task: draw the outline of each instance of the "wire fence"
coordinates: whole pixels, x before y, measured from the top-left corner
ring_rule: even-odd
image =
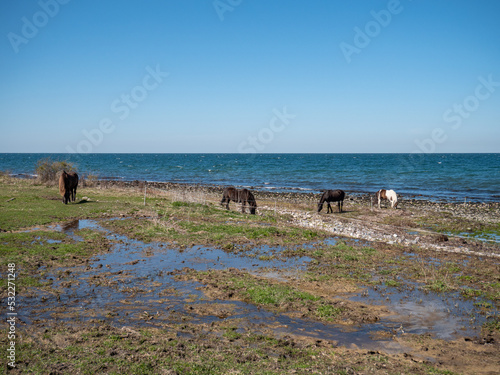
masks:
[[[199,204],[204,206],[213,205],[215,208],[220,206],[223,210],[227,205],[232,206],[234,205],[238,211],[242,211],[244,207],[246,213],[249,213],[250,207],[248,204],[244,205],[243,203],[231,201],[230,203],[221,204],[221,199],[217,197],[215,192],[210,193],[198,190],[193,190],[182,188],[178,188],[164,189],[149,185],[145,181],[144,186],[144,205],[146,205],[148,197],[153,198],[163,197],[169,199],[173,202],[182,202]],[[269,207],[267,206],[257,207],[257,212],[259,209],[268,211]],[[277,208],[277,200],[275,200],[273,205],[274,209],[274,214],[276,214]]]

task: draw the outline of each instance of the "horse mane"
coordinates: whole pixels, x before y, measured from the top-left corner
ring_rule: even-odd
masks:
[[[386,196],[387,191],[384,189],[379,190],[376,194],[377,194],[377,198],[380,199],[387,199],[387,194]]]

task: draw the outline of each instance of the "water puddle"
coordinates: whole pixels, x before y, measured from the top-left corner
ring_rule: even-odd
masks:
[[[267,326],[279,333],[313,337],[319,339],[336,341],[340,345],[392,352],[404,350],[394,340],[373,338],[377,332],[392,332],[431,333],[441,338],[450,339],[458,335],[476,335],[480,320],[470,324],[471,317],[477,315],[472,302],[422,292],[416,288],[407,292],[396,293],[393,289],[368,289],[361,294],[353,296],[352,300],[385,305],[397,315],[373,323],[348,329],[343,326],[291,318],[285,315],[268,312],[253,305],[237,301],[207,301],[197,282],[177,281],[171,272],[185,267],[201,271],[237,268],[258,275],[283,281],[306,270],[310,258],[300,257],[281,260],[273,255],[280,252],[280,248],[259,247],[257,256],[242,256],[203,246],[195,246],[183,251],[167,248],[161,243],[144,243],[110,231],[92,220],[78,220],[64,225],[59,225],[54,228],[65,233],[78,242],[83,239],[75,233],[79,230],[89,229],[103,233],[112,244],[111,251],[92,258],[85,265],[57,270],[56,274],[66,274],[72,276],[60,279],[53,275],[47,275],[46,279],[53,279],[51,292],[37,292],[27,296],[18,296],[22,307],[18,317],[28,325],[43,320],[61,320],[69,322],[102,319],[119,326],[130,325],[160,326],[170,323],[189,322],[209,323],[226,319],[236,319],[252,326]],[[336,239],[328,239],[329,244],[334,244]]]
[[[452,236],[459,237],[465,239],[473,239],[478,240],[483,242],[494,243],[500,243],[500,235],[496,233],[490,233],[486,232],[482,233],[461,232],[457,234],[456,234],[449,232],[445,232],[445,234]]]
[[[417,334],[429,333],[440,339],[450,340],[465,336],[474,337],[479,333],[481,326],[486,320],[487,316],[473,300],[461,298],[458,293],[437,294],[418,289],[415,283],[415,287],[400,292],[395,288],[380,287],[367,289],[358,295],[354,296],[351,300],[370,304],[387,306],[396,315],[386,318],[399,324],[398,331],[403,332]]]

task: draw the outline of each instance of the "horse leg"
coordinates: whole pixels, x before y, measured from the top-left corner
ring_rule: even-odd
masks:
[[[224,196],[223,197],[220,203],[220,204],[223,208],[226,203],[226,209],[228,209],[229,199]]]
[[[246,213],[246,203],[247,203],[246,201],[242,201],[241,204],[242,213]]]
[[[329,213],[333,213],[333,210],[331,206],[330,202],[327,202],[327,214]]]

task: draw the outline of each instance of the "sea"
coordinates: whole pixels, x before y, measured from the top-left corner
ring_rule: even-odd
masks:
[[[173,182],[180,183],[244,187],[262,191],[319,193],[328,189],[342,189],[348,194],[360,194],[373,193],[380,189],[392,189],[405,198],[463,202],[467,201],[484,202],[500,202],[500,153],[441,153],[388,154],[381,153],[337,154],[304,153],[290,154],[234,154],[220,153],[198,154],[194,153],[182,154],[125,153],[107,154],[51,154],[29,153],[0,153],[0,171],[7,172],[15,176],[29,178],[36,177],[37,161],[49,158],[54,161],[66,161],[73,164],[80,175],[92,175],[102,180]]]

